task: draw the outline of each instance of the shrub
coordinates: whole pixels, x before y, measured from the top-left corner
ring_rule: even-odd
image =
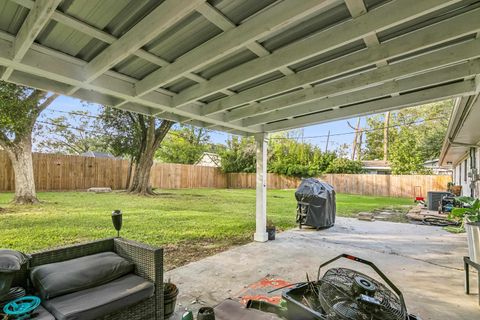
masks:
[[[354,174],[358,174],[363,172],[362,164],[361,161],[356,161],[344,158],[336,158],[330,163],[325,171],[325,173],[333,173]]]

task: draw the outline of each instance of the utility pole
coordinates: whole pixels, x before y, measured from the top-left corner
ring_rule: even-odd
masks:
[[[352,146],[352,155],[351,159],[354,160],[355,160],[357,147],[357,143],[359,135],[359,131],[360,123],[361,118],[359,117],[358,116],[357,124],[355,128],[355,135]]]
[[[359,132],[359,141],[357,147],[358,148],[357,152],[357,156],[358,160],[361,160],[361,154],[363,139],[363,129],[360,129]]]
[[[389,128],[390,116],[390,112],[386,112],[385,114],[384,131],[383,151],[384,157],[384,161],[387,161],[388,159],[388,153],[389,135]]]
[[[325,153],[329,152],[328,151],[329,142],[330,134],[330,129],[328,132],[326,144],[325,149]]]

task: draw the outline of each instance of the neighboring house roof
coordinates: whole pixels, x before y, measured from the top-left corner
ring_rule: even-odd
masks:
[[[108,153],[99,152],[93,151],[87,151],[89,152],[82,153],[81,156],[91,157],[100,158],[115,158],[112,154]]]
[[[196,161],[194,165],[203,166],[220,167],[221,165],[221,159],[220,155],[216,154],[217,153],[204,152],[199,159],[199,160]]]
[[[446,135],[439,160],[439,165],[455,165],[465,157],[471,147],[479,147],[480,139],[480,132],[479,128],[480,118],[480,102],[477,96],[462,97],[457,99],[451,115]]]
[[[388,161],[380,160],[365,160],[367,161],[362,161],[364,171],[365,170],[380,170],[391,171],[391,166],[389,162]]]

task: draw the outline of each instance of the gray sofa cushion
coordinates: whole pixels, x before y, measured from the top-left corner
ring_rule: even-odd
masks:
[[[112,252],[104,252],[62,262],[43,265],[33,268],[31,275],[31,279],[34,286],[43,299],[49,299],[66,294],[94,287],[109,282],[133,271],[134,265],[123,258]]]
[[[17,251],[6,249],[0,249],[0,272],[15,272],[21,269],[21,266],[27,261],[27,257],[23,254]]]
[[[56,320],[51,313],[48,312],[43,306],[39,306],[33,313],[34,317],[32,317],[32,319],[39,320]]]
[[[103,285],[51,299],[43,302],[44,307],[53,314],[57,320],[88,320],[95,319],[120,310],[136,304],[153,296],[154,292],[154,284],[134,274],[130,274]]]

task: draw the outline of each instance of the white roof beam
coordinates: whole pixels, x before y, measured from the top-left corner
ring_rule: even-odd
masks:
[[[61,1],[62,0],[37,0],[32,7],[16,36],[12,53],[14,61],[20,61],[24,56],[38,35],[48,22],[50,18]],[[2,75],[2,80],[7,80],[10,76],[13,70],[12,68],[8,67]]]
[[[86,81],[91,81],[129,56],[190,13],[200,4],[205,0],[166,0],[128,31],[120,38],[104,50],[85,66],[85,75]]]
[[[96,28],[86,23],[68,15],[60,11],[56,10],[52,15],[51,19],[59,23],[67,26],[83,33],[106,43],[111,44],[118,40],[116,37],[102,30]],[[169,62],[143,49],[140,49],[133,53],[134,55],[159,66],[164,66],[170,63]],[[35,2],[32,0],[10,0],[16,3],[29,9],[33,7]]]
[[[169,82],[179,78],[192,71],[200,68],[214,61],[227,55],[244,46],[303,18],[308,16],[313,12],[320,10],[333,2],[335,0],[285,0],[265,11],[258,14],[236,28],[229,30],[178,58],[174,63],[159,70],[153,72],[138,83],[137,88],[137,95],[142,95]]]
[[[417,30],[371,48],[366,49],[308,69],[267,83],[244,91],[231,97],[226,97],[208,104],[204,109],[205,115],[225,110],[289,90],[307,84],[330,78],[374,64],[385,59],[389,59],[413,52],[479,31],[480,8],[471,11],[427,27]],[[177,105],[174,100],[173,106]]]
[[[155,109],[173,113],[184,117],[232,128],[239,131],[244,131],[252,133],[258,132],[260,128],[244,128],[239,126],[203,116],[201,116],[199,110],[193,110],[188,112],[171,107],[170,104],[171,97],[165,95],[154,91],[140,98],[134,96],[134,81],[130,82],[123,80],[104,74],[90,83],[85,82],[82,77],[82,72],[85,62],[68,56],[65,60],[59,58],[60,54],[48,54],[51,49],[42,49],[41,52],[34,50],[38,45],[33,46],[27,53],[21,62],[14,62],[9,54],[13,48],[13,38],[11,41],[5,40],[0,40],[0,65],[13,68],[16,70],[59,82],[67,84],[87,90],[100,93]],[[5,39],[7,36],[3,35],[1,38]],[[71,62],[73,60],[77,61],[75,63]]]
[[[196,10],[200,13],[207,19],[218,27],[222,29],[223,31],[227,31],[236,27],[236,25],[226,17],[219,11],[213,6],[206,2]],[[265,56],[270,54],[270,52],[257,42],[255,41],[245,45],[246,47],[255,54],[260,57]],[[285,68],[281,70],[284,74],[291,74],[294,72],[286,66]]]
[[[227,121],[233,121],[246,118],[252,115],[258,115],[307,102],[345,93],[376,85],[399,78],[409,76],[430,70],[434,68],[439,68],[466,60],[480,57],[480,39],[459,44],[452,46],[393,64],[368,71],[355,75],[320,84],[312,88],[304,90],[292,92],[275,98],[260,102],[254,102],[249,105],[237,108],[224,113],[224,119]]]
[[[401,109],[407,107],[438,101],[465,95],[470,95],[475,93],[475,82],[472,80],[457,83],[445,85],[412,93],[402,95],[364,103],[334,110],[318,114],[313,114],[293,119],[268,124],[263,127],[265,132],[279,131],[317,124],[337,120],[353,117],[388,111]]]
[[[247,126],[257,125],[312,113],[361,102],[383,97],[388,96],[395,92],[396,96],[400,93],[410,91],[417,89],[454,81],[480,73],[480,58],[475,60],[433,71],[398,80],[394,80],[380,85],[361,90],[319,100],[316,100],[303,104],[292,106],[265,114],[251,117],[243,120],[242,125]]]
[[[365,4],[363,0],[345,0],[345,2],[349,11],[353,18],[355,18],[368,12]],[[363,40],[367,47],[372,47],[377,45],[380,44],[378,37],[376,34],[376,32],[372,32],[364,37]],[[377,66],[382,66],[387,64],[387,60],[385,60],[378,63],[377,62]]]
[[[400,1],[393,1],[386,4],[354,19],[342,23],[297,42],[277,50],[270,55],[253,60],[215,76],[206,83],[195,85],[183,91],[174,98],[173,103],[177,107],[212,94],[226,88],[243,83],[269,73],[278,69],[323,53],[360,39],[374,31],[380,31],[457,2],[458,0],[445,1],[431,0],[402,0]],[[147,82],[147,77],[139,83]],[[216,38],[211,42],[215,43]]]

